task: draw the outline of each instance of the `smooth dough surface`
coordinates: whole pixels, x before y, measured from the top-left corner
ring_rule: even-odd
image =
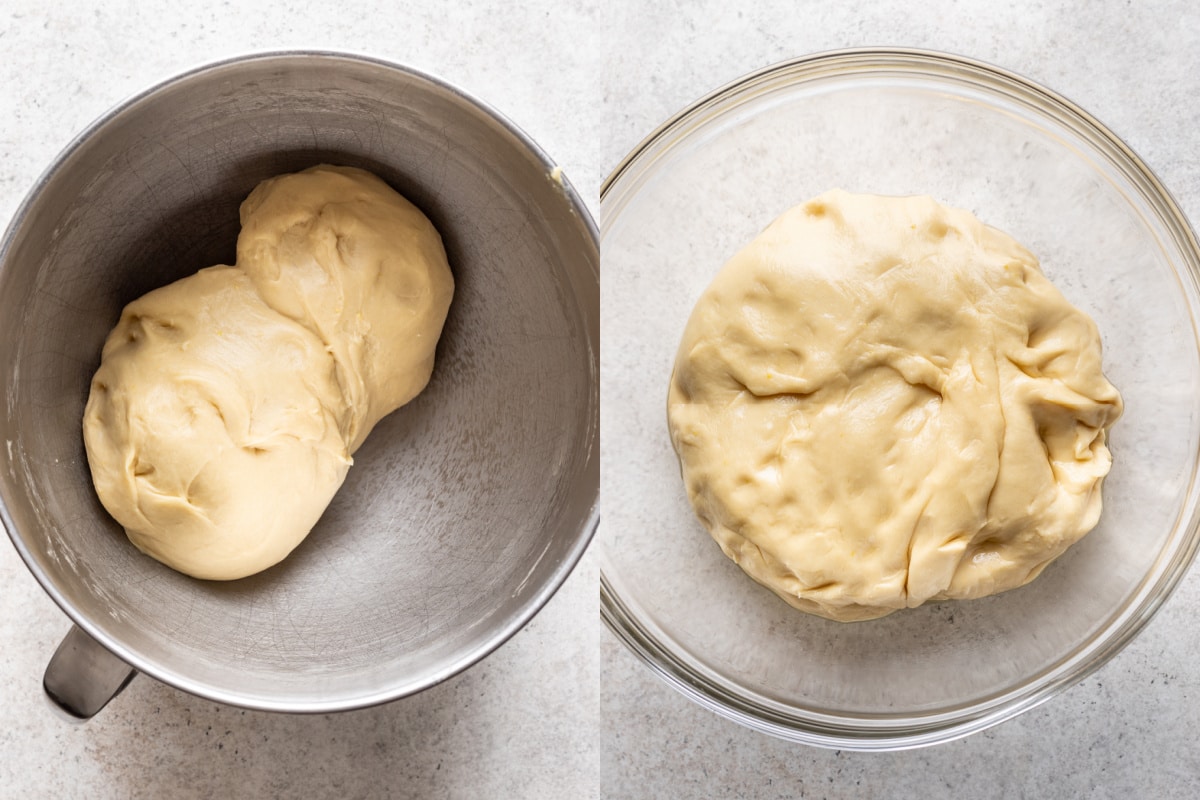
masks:
[[[84,414],[83,433],[93,480],[101,501],[139,549],[183,573],[206,579],[236,579],[264,570],[286,557],[311,530],[345,478],[353,454],[379,419],[412,399],[429,381],[436,347],[453,293],[453,280],[438,232],[419,210],[372,174],[353,168],[322,166],[261,182],[242,204],[237,266],[215,266],[149,293],[129,304],[106,341]]]
[[[1023,585],[1096,525],[1101,509],[1101,482],[1112,464],[1105,433],[1122,412],[1121,398],[1102,373],[1098,328],[1044,277],[1034,256],[1006,234],[983,224],[969,212],[943,206],[928,197],[881,197],[831,191],[783,214],[725,265],[698,301],[683,334],[669,388],[668,422],[689,497],[699,518],[728,556],[754,578],[803,611],[843,621],[868,619],[933,600],[976,598]]]

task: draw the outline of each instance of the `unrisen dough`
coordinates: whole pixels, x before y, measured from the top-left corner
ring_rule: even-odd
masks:
[[[837,620],[865,620],[932,600],[979,597],[1024,585],[1096,524],[1101,510],[1101,482],[1111,465],[1105,434],[1123,410],[1119,395],[1102,374],[1100,338],[1092,319],[1068,303],[1042,274],[1034,256],[1010,237],[961,210],[948,208],[926,197],[882,197],[831,191],[785,213],[726,264],[699,300],[684,331],[669,390],[668,425],[695,512],[728,556],[753,577],[799,609]]]
[[[283,559],[308,534],[345,478],[353,454],[379,419],[412,399],[429,381],[437,343],[453,292],[453,280],[439,235],[425,216],[377,177],[358,169],[322,166],[262,182],[242,204],[237,266],[213,266],[130,302],[105,344],[84,415],[83,431],[92,477],[101,501],[138,548],[175,569],[202,579],[235,579],[261,571]]]

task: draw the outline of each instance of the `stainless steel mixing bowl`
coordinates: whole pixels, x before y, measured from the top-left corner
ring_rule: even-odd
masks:
[[[114,666],[89,638],[139,671],[206,698],[259,709],[313,712],[367,706],[413,693],[457,673],[490,652],[534,616],[575,565],[596,528],[598,487],[598,236],[584,204],[533,141],[495,111],[456,88],[409,68],[347,54],[293,52],[255,55],[209,65],[164,82],[114,109],[77,138],[44,174],[19,210],[0,246],[0,369],[7,392],[0,420],[2,522],[31,572],[76,624],[48,677],[56,690],[87,696],[79,669]],[[187,579],[136,551],[98,502],[91,484],[80,432],[82,410],[104,338],[129,300],[207,265],[233,262],[240,201],[261,179],[325,162],[371,169],[426,211],[442,233],[457,285],[430,386],[417,399],[382,422],[359,452],[345,484],[310,537],[282,565],[242,581],[218,583]]]

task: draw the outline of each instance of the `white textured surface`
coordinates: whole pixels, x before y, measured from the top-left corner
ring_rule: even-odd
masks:
[[[1200,678],[1193,654],[1200,645],[1195,609],[1200,602],[1200,578],[1193,570],[1150,626],[1124,651],[1092,677],[1033,711],[981,734],[931,749],[889,754],[860,754],[813,749],[758,735],[697,706],[660,682],[610,635],[601,642],[601,768],[608,796],[691,798],[1115,798],[1128,797],[1191,798],[1200,794],[1200,755],[1193,744],[1200,730]],[[609,107],[605,163],[614,163],[651,129],[696,98],[752,70],[797,55],[842,47],[886,45],[936,49],[963,54],[1016,71],[1076,101],[1116,132],[1157,172],[1192,220],[1200,219],[1200,102],[1200,17],[1192,4],[1180,3],[1015,2],[825,4],[755,3],[756,12],[738,12],[736,3],[696,3],[683,20],[674,8],[644,14],[642,46],[630,44],[606,83]]]
[[[370,710],[327,716],[296,717],[248,712],[195,699],[143,676],[86,726],[74,727],[53,716],[41,697],[41,672],[69,623],[38,586],[6,541],[0,544],[0,798],[421,797],[595,797],[593,724],[597,697],[597,654],[601,634],[595,611],[596,569],[585,563],[526,629],[475,668],[415,697]],[[582,100],[595,90],[593,51],[581,37],[596,29],[590,13],[540,1],[512,9],[497,3],[412,4],[244,3],[175,0],[169,3],[105,2],[69,4],[0,0],[0,225],[5,225],[38,175],[75,133],[120,100],[170,75],[207,61],[252,50],[284,48],[347,49],[407,63],[452,81],[501,110],[553,156],[586,197],[596,198],[602,172],[596,146],[577,131],[598,129],[599,105]],[[548,79],[546,66],[559,65]]]
[[[40,695],[40,672],[68,624],[26,571],[10,546],[0,546],[0,797],[655,797],[1190,798],[1200,793],[1200,677],[1191,654],[1200,648],[1200,578],[1193,573],[1142,636],[1098,674],[1042,707],[984,734],[931,750],[887,755],[837,754],[769,739],[718,718],[665,687],[607,634],[596,619],[596,567],[586,560],[535,622],[481,665],[415,698],[359,713],[301,718],[246,712],[205,703],[141,677],[91,724],[71,728],[48,713]],[[845,3],[527,3],[377,4],[171,2],[153,10],[134,2],[79,3],[50,14],[30,0],[0,0],[0,220],[5,223],[41,170],[73,135],[113,104],[163,77],[211,59],[266,47],[346,48],[403,61],[458,83],[503,111],[546,149],[593,205],[603,176],[653,128],[697,97],[749,71],[795,55],[845,46],[900,45],[953,51],[1018,71],[1076,100],[1123,137],[1158,173],[1192,219],[1200,219],[1200,15],[1192,3],[988,2],[875,3],[868,9]]]

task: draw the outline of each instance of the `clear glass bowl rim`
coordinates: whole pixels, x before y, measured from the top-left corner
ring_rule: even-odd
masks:
[[[1198,453],[1183,509],[1155,564],[1112,625],[1100,630],[1075,651],[1012,690],[971,705],[923,714],[837,715],[795,707],[787,709],[744,695],[692,666],[673,652],[619,595],[609,574],[613,568],[599,542],[601,618],[610,631],[662,680],[698,704],[749,728],[788,740],[830,748],[864,751],[885,751],[927,746],[960,738],[998,724],[1040,704],[1092,674],[1118,653],[1148,622],[1175,589],[1195,557],[1200,541],[1200,492],[1196,472]],[[680,143],[691,131],[759,93],[807,82],[856,74],[904,74],[945,79],[1003,95],[1050,116],[1089,143],[1138,190],[1169,234],[1187,272],[1180,277],[1200,289],[1200,244],[1178,204],[1148,166],[1108,128],[1068,99],[1013,72],[973,59],[936,51],[905,48],[856,48],[822,52],[780,62],[743,76],[697,100],[666,121],[631,150],[601,185],[600,242],[613,219],[648,168]]]

